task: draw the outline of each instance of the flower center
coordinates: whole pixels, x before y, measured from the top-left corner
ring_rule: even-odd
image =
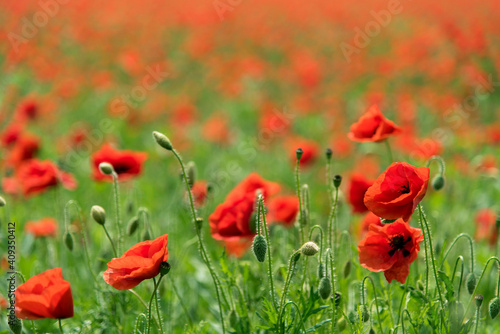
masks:
[[[410,193],[410,188],[408,184],[407,184],[403,186],[402,186],[401,190],[401,194],[406,194]]]
[[[387,253],[391,256],[393,256],[396,252],[397,251],[402,250],[404,258],[410,255],[410,253],[406,248],[405,250],[405,245],[412,240],[411,236],[409,236],[405,241],[404,236],[400,235],[396,235],[398,236],[393,237],[390,242],[389,244],[391,248],[391,250]]]

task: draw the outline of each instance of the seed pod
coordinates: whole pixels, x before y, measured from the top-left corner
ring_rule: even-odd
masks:
[[[308,241],[303,245],[302,246],[300,250],[302,254],[306,255],[307,256],[312,256],[316,254],[319,250],[319,246],[313,242],[312,241]]]
[[[164,261],[160,263],[160,272],[161,276],[168,274],[171,268],[170,264],[166,261]]]
[[[330,297],[332,290],[332,286],[331,282],[329,278],[325,276],[320,281],[319,285],[318,292],[321,298],[325,300]]]
[[[139,220],[137,216],[135,216],[131,218],[127,225],[127,234],[130,236],[134,234],[137,229],[139,225]]]
[[[296,155],[297,161],[301,161],[300,160],[303,154],[303,150],[300,148],[299,147],[296,151]]]
[[[469,293],[470,294],[472,295],[476,286],[477,283],[475,275],[471,272],[467,277],[466,282],[466,286]]]
[[[91,215],[94,220],[99,224],[102,225],[104,225],[106,220],[106,214],[105,210],[102,207],[95,205],[91,208]]]
[[[496,297],[490,301],[489,306],[489,313],[491,318],[493,319],[497,316],[500,311],[500,298],[498,297]]]
[[[445,180],[443,176],[441,175],[437,175],[433,178],[432,183],[432,185],[433,189],[437,191],[441,190],[444,186],[445,184]]]
[[[258,234],[257,234],[254,238],[252,246],[252,250],[256,258],[259,262],[264,262],[267,251],[267,243],[265,239],[262,235]]]
[[[376,334],[375,330],[372,328],[370,328],[369,334]]]
[[[64,236],[64,242],[67,248],[71,251],[73,250],[74,243],[73,236],[68,232],[66,232]]]
[[[359,314],[358,316],[357,312],[351,311],[348,314],[348,318],[350,322],[355,324],[358,323],[359,319]]]
[[[14,334],[21,334],[22,332],[22,321],[15,316],[13,317],[15,318],[9,318],[9,319],[8,323],[10,328]]]
[[[192,188],[196,180],[196,166],[194,162],[193,161],[189,161],[186,165],[187,175],[189,187]]]
[[[349,275],[351,271],[352,266],[352,262],[350,261],[351,260],[347,261],[344,267],[344,272],[343,270],[344,278],[347,278]]]
[[[163,134],[156,131],[153,131],[153,136],[158,145],[167,150],[172,151],[173,149],[173,147],[169,139]]]
[[[335,175],[333,179],[334,186],[337,188],[339,188],[341,184],[342,180],[342,176],[340,175]]]
[[[104,162],[99,164],[99,169],[101,172],[102,173],[106,175],[110,175],[114,172],[114,168],[113,167],[110,163]]]
[[[370,318],[370,316],[368,308],[365,304],[364,306],[363,304],[361,312],[361,317],[363,322],[367,322]]]
[[[482,295],[478,294],[476,296],[475,294],[474,300],[475,298],[476,307],[479,308],[480,308],[484,299],[484,297]]]
[[[328,161],[329,160],[330,160],[332,156],[332,150],[329,148],[328,147],[325,151],[325,155]]]

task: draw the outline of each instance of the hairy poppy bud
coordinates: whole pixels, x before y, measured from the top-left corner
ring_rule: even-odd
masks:
[[[130,236],[134,234],[137,229],[139,225],[139,220],[137,216],[135,216],[131,218],[127,225],[127,234]]]
[[[370,328],[369,334],[376,334],[376,331],[372,328]]]
[[[22,321],[16,317],[14,315],[14,318],[9,318],[9,319],[8,323],[10,328],[14,334],[21,334],[22,332]]]
[[[66,232],[64,236],[64,242],[67,248],[71,251],[73,250],[74,243],[73,236],[68,232]]]
[[[301,252],[296,252],[293,257],[292,260],[294,263],[298,261],[300,258]]]
[[[99,169],[101,172],[102,173],[106,175],[111,175],[114,171],[114,169],[112,165],[106,162],[103,162],[99,164]]]
[[[347,320],[343,317],[342,317],[338,320],[337,324],[337,328],[339,332],[341,332],[345,330],[347,326]]]
[[[370,318],[370,316],[368,308],[366,305],[363,305],[361,311],[361,317],[363,322],[367,322]]]
[[[231,326],[231,327],[235,328],[238,324],[238,317],[235,311],[236,310],[231,310],[229,316],[229,322]]]
[[[151,240],[151,236],[148,229],[145,229],[143,232],[142,236],[141,237],[143,241],[150,240]]]
[[[318,292],[321,298],[325,300],[326,299],[329,297],[330,297],[332,290],[332,286],[331,282],[329,278],[325,276],[320,281],[318,289]]]
[[[469,293],[470,294],[472,295],[475,289],[477,283],[475,275],[471,272],[467,277],[466,282],[466,286]]]
[[[335,175],[333,179],[334,186],[337,188],[339,188],[341,184],[342,180],[342,176],[340,175]]]
[[[332,150],[329,148],[328,147],[325,151],[326,158],[329,160],[331,159],[332,155]]]
[[[265,260],[265,256],[267,252],[267,243],[265,239],[262,235],[258,234],[254,237],[254,238],[252,246],[252,250],[255,256],[259,262],[264,262]]]
[[[0,207],[4,207],[6,204],[6,202],[4,198],[0,196]]]
[[[189,161],[186,165],[188,183],[191,189],[192,188],[196,180],[196,166],[194,162],[193,161]]]
[[[489,306],[489,313],[491,318],[493,319],[497,316],[500,311],[500,298],[498,297],[496,297],[490,301]]]
[[[94,205],[91,209],[91,215],[92,217],[98,224],[103,225],[105,224],[106,218],[106,213],[104,209],[100,206]]]
[[[317,274],[319,278],[323,278],[325,275],[325,267],[323,263],[321,262],[318,267]]]
[[[357,312],[351,311],[348,314],[348,318],[351,323],[356,324],[359,322],[359,316]]]
[[[153,136],[158,145],[159,145],[165,149],[168,150],[172,151],[173,149],[173,147],[169,139],[163,134],[159,132],[155,131],[153,131]]]
[[[432,183],[432,185],[433,189],[437,191],[441,190],[444,186],[445,184],[445,180],[443,176],[441,175],[437,175],[433,178]]]
[[[347,278],[349,275],[351,271],[352,266],[352,262],[350,260],[348,261],[347,261],[344,267],[344,278]]]
[[[296,151],[296,157],[299,162],[303,154],[303,150],[300,148],[299,147]]]
[[[307,242],[300,248],[301,253],[307,256],[312,256],[316,254],[319,250],[319,246],[313,242],[311,241]]]
[[[481,307],[484,297],[482,295],[478,294],[476,296],[475,294],[474,300],[475,298],[476,307],[479,308]]]
[[[196,227],[198,231],[201,231],[203,224],[203,218],[199,217],[197,217],[195,223],[196,223]]]
[[[335,301],[335,305],[337,308],[340,304],[342,300],[342,294],[339,292],[335,292],[334,301]]]
[[[160,263],[160,275],[163,276],[169,273],[169,272],[171,268],[170,264],[167,262],[165,261]]]

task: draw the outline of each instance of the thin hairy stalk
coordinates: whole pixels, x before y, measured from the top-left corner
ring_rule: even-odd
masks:
[[[183,301],[183,300],[178,291],[174,280],[172,278],[172,286],[175,293],[184,312],[185,313],[188,320],[189,326],[191,327],[193,326],[193,322],[189,313]]]
[[[160,283],[163,277],[163,275],[160,275],[158,282],[156,282],[156,278],[153,277],[154,287],[152,295],[149,302],[148,313],[148,326],[147,333],[149,334],[151,329],[152,308],[152,303],[154,298],[155,300],[157,290]]]
[[[300,250],[296,250],[291,256],[289,262],[288,270],[287,275],[283,289],[281,297],[279,311],[278,320],[278,324],[281,326],[282,317],[284,309],[285,302],[289,287],[293,274],[294,273],[297,261],[296,262],[295,258],[300,252]]]
[[[301,323],[301,326],[305,334],[306,332],[306,330],[304,322],[302,316],[296,303],[292,301],[288,301],[284,306],[285,310],[288,305],[293,305],[297,311],[298,316],[299,315]]]
[[[383,333],[382,324],[380,317],[379,311],[378,300],[376,294],[376,290],[373,279],[369,276],[365,276],[362,281],[361,288],[362,304],[366,306],[365,295],[365,290],[364,286],[367,279],[369,279],[372,285],[374,295],[375,305],[376,305],[378,322],[380,333]]]
[[[300,238],[299,243],[302,244],[305,242],[304,230],[303,225],[303,211],[301,194],[300,183],[300,172],[299,167],[300,159],[297,159],[296,166],[295,174],[296,182],[296,186],[297,194],[299,202],[299,232]]]
[[[401,321],[402,313],[402,309],[404,301],[404,299],[407,293],[408,289],[409,279],[406,279],[405,285],[404,286],[404,290],[402,294],[401,300],[400,301],[400,305],[398,310],[398,314],[396,326],[398,326],[400,321]]]
[[[268,228],[267,224],[264,210],[263,197],[259,195],[259,210],[261,211],[262,215],[262,219],[263,227],[267,244],[268,270],[268,275],[270,284],[271,294],[273,302],[273,304],[275,308],[277,307],[276,302],[275,290],[274,285],[272,265],[271,246],[271,241],[269,237]]]
[[[448,249],[443,257],[443,258],[439,267],[442,268],[443,265],[452,248],[455,246],[459,239],[464,238],[468,240],[470,248],[471,269],[470,269],[472,274],[474,271],[474,243],[471,237],[466,233],[461,233],[455,238]]]
[[[118,175],[114,170],[112,174],[113,180],[114,199],[115,203],[116,219],[118,230],[118,237],[117,248],[118,252],[120,251],[122,242],[123,242],[123,236],[121,220],[120,207],[120,199],[118,183]]]
[[[108,239],[109,240],[112,247],[115,258],[118,258],[118,254],[113,241],[107,230],[106,226],[104,225],[102,225],[103,228]]]
[[[475,325],[474,334],[477,334],[478,332],[478,328],[480,317],[480,307],[476,307],[476,314],[475,319],[476,317]]]
[[[464,270],[464,260],[462,256],[458,256],[456,261],[454,267],[452,275],[452,283],[454,282],[456,271],[458,264],[459,260],[461,263],[461,272],[460,277],[457,294],[457,301],[461,300],[460,299],[461,285],[462,285]]]
[[[335,187],[335,195],[328,222],[328,240],[330,251],[331,272],[332,288],[333,293],[335,294],[337,286],[337,279],[335,263],[337,254],[336,250],[337,246],[337,208],[339,191],[338,187]],[[337,321],[337,308],[334,303],[332,307],[333,313],[334,313],[332,325],[332,329],[334,329]]]

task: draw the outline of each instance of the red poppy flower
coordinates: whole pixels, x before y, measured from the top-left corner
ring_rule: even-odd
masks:
[[[402,217],[404,221],[408,221],[417,206],[425,195],[427,190],[430,170],[426,167],[416,167],[404,162],[397,162],[392,164],[379,176],[375,182],[366,192],[364,199],[364,203],[368,209],[379,217],[391,220]]]
[[[39,143],[39,139],[35,136],[28,134],[21,134],[12,146],[6,157],[6,162],[7,166],[11,167],[15,167],[28,160],[34,158],[40,147]]]
[[[351,140],[359,142],[378,142],[388,138],[389,137],[400,133],[401,129],[391,121],[384,116],[376,105],[373,105],[358,121],[352,125],[348,136]]]
[[[377,216],[371,212],[368,212],[364,217],[363,221],[361,223],[359,230],[359,237],[362,239],[370,229],[370,226],[373,225],[379,226],[383,226],[380,217]]]
[[[0,309],[4,310],[7,309],[8,305],[8,303],[6,299],[0,294]]]
[[[259,174],[254,172],[250,174],[243,180],[228,194],[226,198],[232,197],[238,194],[250,195],[253,199],[256,195],[257,190],[261,191],[262,194],[265,199],[277,193],[281,188],[279,184],[262,179]]]
[[[92,155],[92,164],[93,176],[95,180],[104,181],[112,181],[112,176],[102,174],[99,169],[99,165],[104,162],[110,163],[113,167],[115,171],[119,176],[119,181],[124,181],[129,180],[141,174],[143,165],[147,158],[147,154],[143,152],[137,152],[129,150],[117,150],[109,144],[104,144],[101,149]]]
[[[320,149],[317,143],[311,140],[300,138],[294,138],[287,140],[286,145],[290,153],[289,154],[290,159],[295,165],[296,161],[296,149],[301,148],[303,152],[300,162],[300,166],[302,167],[310,165],[315,161],[319,154]]]
[[[369,187],[373,185],[374,181],[368,179],[362,174],[358,173],[354,173],[351,177],[349,182],[348,199],[352,207],[352,211],[355,213],[363,213],[368,211],[364,203],[364,198],[365,194]]]
[[[299,210],[299,202],[297,196],[280,196],[273,198],[268,201],[268,212],[267,216],[270,223],[283,223],[283,225],[290,227],[294,224],[297,214]]]
[[[137,244],[128,250],[119,258],[113,258],[108,264],[108,269],[104,272],[103,277],[106,282],[118,290],[127,290],[136,286],[144,280],[152,278],[158,275],[160,270],[160,264],[168,260],[168,250],[167,246],[168,238],[168,233],[153,240],[148,240]]]
[[[53,218],[44,218],[38,221],[28,221],[23,229],[27,232],[37,237],[55,237],[57,233],[58,227],[57,221]]]
[[[194,202],[197,208],[198,207],[202,207],[205,203],[207,197],[208,191],[207,182],[202,180],[198,181],[196,181],[191,188],[191,190]]]
[[[35,320],[44,318],[61,319],[73,317],[74,313],[73,306],[73,300],[70,283],[63,279],[61,268],[54,268],[32,277],[15,290],[15,313],[18,318],[23,319]]]
[[[414,228],[404,221],[400,219],[392,223],[379,226],[374,224],[370,225],[370,229],[363,240],[358,244],[359,258],[360,264],[365,268],[371,271],[376,272],[384,271],[385,277],[389,283],[394,279],[403,284],[408,276],[410,264],[416,259],[420,248],[420,243],[423,239],[420,229]]]
[[[475,220],[476,226],[475,239],[479,241],[488,240],[488,243],[492,246],[494,246],[498,238],[498,235],[496,227],[496,219],[497,215],[495,211],[489,208],[483,208],[476,213]]]
[[[40,109],[38,101],[33,98],[27,98],[21,102],[16,110],[15,114],[14,118],[15,116],[16,121],[23,122],[35,119],[38,116]]]
[[[213,115],[203,124],[202,133],[202,138],[210,142],[219,144],[224,145],[230,143],[230,132],[228,124],[228,118],[222,115]]]
[[[15,143],[17,140],[22,134],[24,130],[24,125],[20,123],[13,122],[8,125],[0,135],[0,142],[2,146],[7,147]]]
[[[64,187],[70,190],[74,190],[77,186],[76,181],[71,174],[61,171],[55,164],[48,160],[42,161],[35,159],[31,159],[24,163],[18,168],[13,176],[2,180],[2,185],[5,192],[12,194],[18,194],[22,193],[26,196],[38,194],[60,184]]]

